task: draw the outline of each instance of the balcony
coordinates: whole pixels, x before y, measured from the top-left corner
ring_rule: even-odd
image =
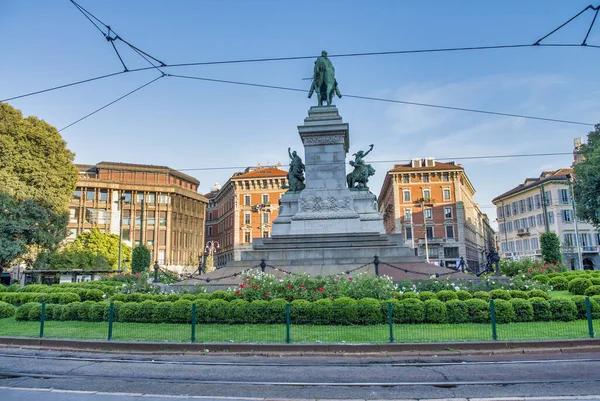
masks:
[[[582,252],[585,253],[598,253],[600,247],[594,246],[583,246],[582,248]]]
[[[529,228],[521,228],[517,229],[517,236],[529,236],[530,234]]]
[[[444,238],[429,238],[427,239],[428,245],[440,244],[444,242]],[[425,243],[425,239],[423,238],[419,238],[418,240],[418,244],[420,245],[424,245]]]

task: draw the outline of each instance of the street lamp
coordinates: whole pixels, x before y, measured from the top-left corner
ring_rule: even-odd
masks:
[[[123,229],[122,231],[123,221],[123,203],[126,198],[123,194],[116,202],[114,202],[119,204],[119,211],[120,215],[119,219],[119,235],[118,256],[118,271],[121,272],[122,247],[122,237]]]
[[[432,202],[430,201],[432,200],[428,199],[421,198],[416,201],[420,206],[422,211],[423,219],[423,223],[424,235],[425,243],[426,263],[430,263],[428,248],[427,228],[426,225],[425,208],[424,210],[425,202]]]
[[[214,240],[211,240],[206,243],[206,247],[205,250],[208,255],[207,259],[205,262],[205,272],[213,271],[214,267],[214,254],[220,249],[220,245],[218,241]]]
[[[572,178],[571,174],[567,174],[566,177],[568,181],[570,192],[572,204],[573,212],[573,216],[575,225],[575,229],[577,249],[579,266],[579,270],[583,270],[583,262],[581,245],[579,235],[578,224],[576,214],[576,209],[574,193],[572,182],[571,178]]]
[[[159,269],[159,266],[158,261],[155,261],[154,268],[154,283],[159,283],[158,273]]]

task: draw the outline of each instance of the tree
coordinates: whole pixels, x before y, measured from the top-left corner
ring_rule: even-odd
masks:
[[[17,200],[34,200],[40,205],[48,206],[53,212],[65,212],[74,190],[77,182],[78,170],[73,163],[74,153],[67,149],[66,143],[56,129],[44,121],[32,116],[24,118],[21,112],[5,103],[0,103],[0,191],[8,194]]]
[[[67,248],[49,255],[46,262],[47,268],[58,270],[71,270],[75,269],[90,270],[109,270],[112,268],[104,256],[89,250],[76,250],[65,247]]]
[[[132,272],[142,272],[147,271],[151,263],[151,255],[149,249],[143,245],[139,245],[134,248],[132,252],[132,262],[131,266]]]
[[[558,237],[555,233],[551,232],[545,232],[540,235],[540,239],[542,258],[544,263],[548,263],[557,264],[562,262],[562,256],[560,250],[560,241]]]
[[[67,234],[66,226],[68,217],[66,213],[56,213],[32,200],[19,201],[5,193],[0,193],[0,270],[9,267],[12,261],[27,254],[31,248],[54,250]]]
[[[584,160],[574,165],[574,173],[575,179],[574,189],[576,204],[577,217],[592,223],[595,227],[600,227],[600,124],[596,124],[594,131],[589,132],[588,137],[587,144],[582,144],[579,150],[584,158]]]
[[[67,245],[62,252],[68,252],[81,253],[90,252],[94,255],[102,256],[107,262],[109,267],[113,269],[118,269],[118,258],[119,236],[115,234],[105,233],[101,232],[98,228],[91,228],[90,231],[79,234],[73,243]],[[132,250],[129,246],[122,244],[122,261],[131,261]],[[125,262],[121,265],[125,269]]]

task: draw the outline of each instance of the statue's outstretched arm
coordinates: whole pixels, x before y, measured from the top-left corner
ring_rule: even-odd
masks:
[[[374,145],[372,143],[370,146],[370,149],[363,154],[363,157],[367,156],[373,149]]]
[[[289,158],[293,160],[293,158],[291,153],[291,149],[292,148],[288,147],[288,152]]]

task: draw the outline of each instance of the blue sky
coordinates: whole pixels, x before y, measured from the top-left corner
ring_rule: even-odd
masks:
[[[533,43],[584,8],[590,0],[448,1],[222,1],[80,0],[80,4],[117,31],[125,40],[168,64],[206,61],[318,55],[323,48],[333,54],[453,47]],[[297,129],[316,100],[299,93],[166,77],[62,132],[78,163],[109,161],[166,165],[180,170],[288,163],[287,146],[303,152]],[[600,109],[599,48],[526,48],[522,49],[332,58],[341,91],[345,94],[481,109],[595,123]],[[376,144],[368,159],[378,171],[370,182],[373,193],[378,194],[386,172],[395,164],[414,157],[451,158],[462,164],[476,189],[476,199],[492,220],[496,218],[491,199],[543,170],[571,166],[572,156],[464,160],[460,157],[572,151],[574,138],[586,135],[593,127],[486,115],[347,98],[335,101],[342,116],[350,125],[350,153]],[[4,0],[0,2],[0,34],[3,38],[0,67],[0,99],[123,70],[111,46],[92,24],[67,0]],[[13,106],[61,128],[160,75],[156,70],[121,75],[44,94],[8,101]],[[167,73],[308,89],[314,60],[302,60],[172,68],[164,69]],[[543,43],[581,43],[594,15],[590,10]],[[200,192],[208,192],[216,180],[222,184],[237,170],[185,170],[201,181]],[[117,44],[129,69],[148,66],[145,61],[122,45]],[[587,41],[600,46],[600,21]]]

